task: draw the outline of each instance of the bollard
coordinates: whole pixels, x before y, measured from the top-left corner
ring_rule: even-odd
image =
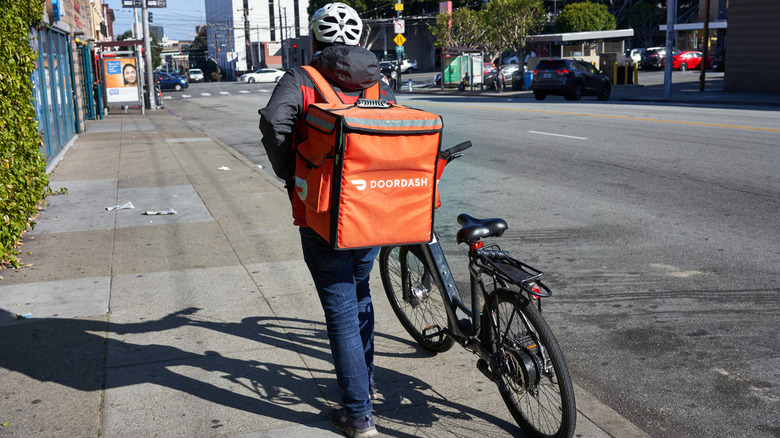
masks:
[[[411,79],[409,79],[407,83],[408,85],[408,92],[412,92],[413,90],[413,80]]]
[[[636,63],[634,63],[634,85],[638,85],[638,64]]]
[[[617,65],[618,65],[617,61],[614,62],[613,79],[613,85],[617,85],[617,80],[618,70]]]
[[[628,84],[628,74],[629,66],[628,61],[625,61],[624,66],[624,75],[623,84]]]

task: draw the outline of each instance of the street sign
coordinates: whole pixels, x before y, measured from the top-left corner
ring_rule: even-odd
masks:
[[[396,54],[399,56],[403,54],[404,52],[404,47],[399,45],[399,46],[396,47]]]
[[[122,0],[122,7],[127,8],[143,8],[143,0]],[[146,0],[147,8],[167,8],[167,0]]]
[[[394,22],[394,27],[395,33],[400,34],[406,33],[405,32],[405,24],[404,20],[400,19],[396,19]]]
[[[395,11],[402,11],[404,10],[403,5],[402,3],[397,3],[393,6],[395,7]]]
[[[393,40],[398,46],[403,46],[404,42],[405,44],[406,39],[400,32]]]

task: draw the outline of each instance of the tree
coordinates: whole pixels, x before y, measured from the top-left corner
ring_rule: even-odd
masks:
[[[610,30],[616,29],[616,22],[615,18],[609,11],[606,5],[600,5],[595,3],[587,2],[570,4],[565,7],[557,18],[555,27],[557,32],[580,32]]]
[[[485,13],[485,21],[490,31],[491,38],[498,49],[496,56],[507,49],[512,49],[519,59],[523,52],[526,37],[531,33],[539,29],[545,21],[544,12],[544,5],[542,0],[491,0],[488,4]]]
[[[205,78],[212,78],[212,72],[216,72],[216,66],[215,62],[209,60],[208,55],[208,47],[207,26],[200,26],[198,32],[189,49],[188,54],[190,65],[190,67],[195,67],[202,70]]]
[[[637,43],[636,47],[650,47],[655,46],[660,25],[666,23],[666,10],[655,4],[651,4],[646,2],[639,2],[630,9],[628,15]]]
[[[157,38],[154,34],[151,34],[151,39],[150,44],[152,55],[152,60],[153,68],[159,67],[162,63],[161,52],[162,54],[162,47]],[[116,38],[119,41],[127,40],[133,38],[133,34],[132,30],[128,30]],[[134,47],[132,51],[135,51]]]
[[[483,15],[481,12],[468,9],[469,8],[461,8],[453,11],[451,15],[446,13],[437,15],[435,25],[428,27],[438,47],[461,47],[473,49],[482,49],[488,36],[488,29],[484,22]]]

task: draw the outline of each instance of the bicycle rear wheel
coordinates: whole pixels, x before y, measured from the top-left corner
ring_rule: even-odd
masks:
[[[380,272],[384,288],[394,312],[404,328],[421,347],[433,352],[444,352],[451,348],[454,341],[443,333],[443,329],[448,327],[448,318],[440,290],[425,260],[420,246],[383,247],[379,254]]]
[[[499,376],[497,382],[502,398],[520,427],[530,436],[550,438],[570,438],[574,433],[576,421],[576,412],[573,388],[563,355],[551,330],[538,310],[526,297],[516,291],[500,288],[489,294],[483,315],[482,341],[494,352],[494,370]],[[491,315],[495,320],[497,331],[491,330]]]

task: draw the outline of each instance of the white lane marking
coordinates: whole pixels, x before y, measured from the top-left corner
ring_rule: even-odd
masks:
[[[224,91],[220,91],[219,93],[222,95],[228,95],[231,93]]]
[[[247,90],[239,90],[239,93],[246,94],[251,92]]]
[[[182,94],[181,97],[184,98],[189,98],[192,96],[187,94]]]
[[[172,96],[164,96],[163,99],[166,100],[171,100],[172,98]],[[183,95],[182,97],[189,97],[184,95]]]
[[[569,138],[574,139],[586,140],[589,138],[573,136],[559,134],[549,133],[534,131],[528,131],[529,133],[536,134],[553,136]]]
[[[212,95],[209,93],[203,92],[199,94],[203,95],[201,96],[205,96],[207,97]]]

